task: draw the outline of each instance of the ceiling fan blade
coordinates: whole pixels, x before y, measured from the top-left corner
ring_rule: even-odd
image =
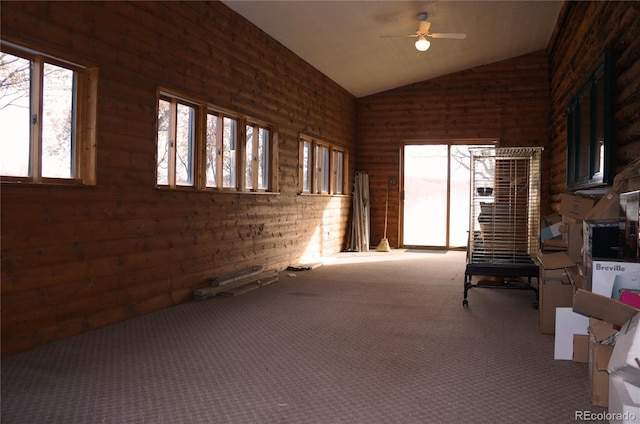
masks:
[[[418,35],[416,34],[412,34],[410,35],[380,35],[381,38],[407,38],[418,37]]]
[[[467,35],[464,33],[434,33],[432,34],[428,34],[429,37],[436,39],[466,39]]]

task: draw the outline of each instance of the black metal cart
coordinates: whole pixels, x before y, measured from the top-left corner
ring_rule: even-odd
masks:
[[[472,288],[477,287],[511,289],[525,289],[535,291],[536,297],[532,307],[538,308],[539,302],[539,266],[531,256],[527,255],[519,255],[516,257],[493,258],[490,260],[484,257],[468,258],[464,278],[464,291],[463,306],[468,306],[468,291]],[[485,283],[481,280],[474,284],[472,281],[472,276],[484,276],[499,277],[503,279],[500,284]],[[536,280],[536,286],[532,285],[534,277]],[[526,282],[522,282],[522,278],[526,278]]]
[[[540,216],[540,169],[542,148],[520,147],[522,148],[470,148],[471,186],[469,240],[467,248],[467,264],[465,269],[463,306],[468,306],[468,291],[474,287],[520,289],[533,290],[537,296],[533,306],[538,308],[539,267],[535,259],[539,244]],[[482,277],[498,279],[487,284],[483,281]],[[480,280],[475,285],[472,281],[473,276],[479,276]],[[537,285],[532,284],[535,277]]]

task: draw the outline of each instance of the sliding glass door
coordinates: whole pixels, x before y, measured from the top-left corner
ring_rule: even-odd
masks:
[[[469,187],[470,183],[469,164],[469,145],[449,144],[405,144],[402,151],[403,167],[402,244],[407,247],[463,248],[467,246],[469,214]]]

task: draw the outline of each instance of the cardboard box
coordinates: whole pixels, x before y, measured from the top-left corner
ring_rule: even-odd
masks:
[[[585,216],[583,220],[606,220],[613,219],[617,220],[621,215],[620,201],[618,193],[615,190],[611,189],[600,199]]]
[[[582,258],[583,238],[583,227],[581,222],[567,222],[570,221],[563,217],[562,226],[561,224],[560,230],[562,234],[562,238],[567,244],[567,250],[566,252],[570,259],[576,263],[582,263],[583,257]]]
[[[589,372],[588,376],[591,393],[591,400],[594,405],[604,407],[608,407],[609,389],[609,376],[607,370],[608,362],[613,350],[613,345],[598,344],[590,335],[588,368]]]
[[[609,362],[608,369],[609,375],[620,377],[636,386],[640,386],[640,312],[624,324],[621,328],[616,339],[616,343]]]
[[[640,156],[630,163],[620,172],[614,176],[613,189],[620,193],[638,190],[640,189]]]
[[[579,289],[587,290],[587,278],[582,272],[582,268],[578,266],[569,267],[565,268],[567,274],[570,282],[573,286],[574,292]]]
[[[640,310],[617,300],[581,289],[577,289],[573,301],[573,311],[584,315],[598,319],[617,326],[621,326],[637,314]]]
[[[640,289],[640,263],[636,262],[631,262],[603,260],[597,260],[587,260],[590,267],[591,290],[594,293],[619,299],[620,289]]]
[[[635,386],[618,376],[609,376],[609,393],[608,408],[609,424],[637,424],[640,419],[640,387]]]
[[[554,344],[554,360],[573,360],[573,347],[574,335],[588,335],[589,319],[583,315],[573,312],[571,307],[560,307],[556,309],[555,335]]]
[[[588,363],[589,347],[589,336],[582,334],[573,334],[573,354],[572,361],[580,363]]]
[[[588,364],[589,380],[592,397],[592,401],[595,405],[607,407],[608,402],[608,383],[609,375],[607,369],[614,346],[615,336],[617,332],[611,324],[594,318],[589,318],[589,351]]]
[[[579,220],[583,220],[586,215],[590,212],[593,207],[595,202],[593,198],[566,193],[561,193],[561,199],[559,213],[563,216]]]
[[[565,269],[567,267],[575,266],[575,264],[565,252],[543,253],[539,251],[537,258],[541,266],[540,271],[540,276],[541,280],[562,280],[568,283],[568,278]]]
[[[569,283],[564,283],[560,280],[543,280],[540,287],[539,306],[539,316],[540,330],[542,334],[555,334],[556,328],[556,308],[565,307],[572,307],[573,301],[573,286]]]

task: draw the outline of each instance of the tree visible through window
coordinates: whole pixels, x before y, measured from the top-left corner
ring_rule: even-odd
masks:
[[[270,129],[256,124],[249,124],[245,126],[246,139],[245,150],[246,154],[245,167],[245,188],[252,190],[258,189],[265,190],[269,188],[269,182],[268,178],[269,172],[269,163]]]
[[[301,134],[299,144],[299,189],[301,193],[318,194],[344,194],[346,181],[345,176],[347,173],[347,151],[342,147]]]
[[[250,123],[254,121],[227,111],[222,111],[206,103],[188,99],[175,93],[160,91],[158,96],[157,147],[157,172],[156,185],[173,188],[180,187],[193,187],[197,189],[221,189],[227,191],[277,191],[277,176],[274,172],[271,162],[276,153],[275,132],[272,126]]]
[[[58,180],[80,180],[87,183],[94,183],[95,144],[84,131],[95,123],[95,110],[87,106],[93,103],[85,100],[95,95],[97,71],[88,72],[36,54],[7,53],[3,51],[0,55],[0,172],[1,176],[34,182],[42,182]],[[84,154],[79,146],[84,141],[87,145]],[[88,112],[79,116],[78,110]]]

